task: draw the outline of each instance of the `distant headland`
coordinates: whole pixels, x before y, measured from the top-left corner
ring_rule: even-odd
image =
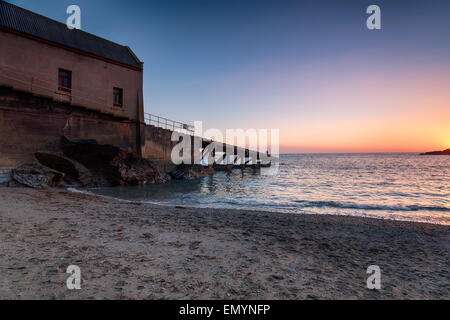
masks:
[[[445,149],[447,150],[439,151],[435,151],[431,152],[421,153],[421,155],[450,155],[450,149]]]

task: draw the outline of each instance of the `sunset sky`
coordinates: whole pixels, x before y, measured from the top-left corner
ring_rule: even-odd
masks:
[[[281,152],[361,152],[426,151],[450,148],[450,1],[401,1],[397,0],[381,1],[322,0],[300,1],[218,1],[174,1],[52,0],[10,2],[62,22],[67,18],[66,9],[71,3],[81,6],[83,30],[131,47],[144,64],[145,107],[147,112],[188,123],[201,119],[207,128],[280,128]],[[373,4],[381,6],[382,30],[366,29],[367,7]]]

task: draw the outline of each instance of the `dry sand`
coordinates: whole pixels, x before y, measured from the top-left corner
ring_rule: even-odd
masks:
[[[449,299],[449,226],[378,220],[363,218],[223,210],[174,208],[121,202],[89,195],[71,193],[61,190],[38,191],[24,188],[0,188],[0,299],[9,299],[363,299]],[[66,270],[69,265],[79,265],[83,280],[81,290],[69,291],[66,286]],[[374,264],[382,269],[382,288],[379,292],[366,289],[367,267]]]

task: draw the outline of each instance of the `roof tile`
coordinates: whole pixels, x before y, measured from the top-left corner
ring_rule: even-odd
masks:
[[[64,24],[0,0],[0,26],[9,29],[23,33],[61,45],[111,60],[124,64],[139,68],[141,67],[141,62],[137,60],[127,47],[115,43],[80,30],[75,29],[71,30]]]

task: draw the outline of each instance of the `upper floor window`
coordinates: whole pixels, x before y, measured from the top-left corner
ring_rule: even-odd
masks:
[[[72,72],[67,70],[61,69],[59,69],[58,80],[58,90],[67,92],[71,92],[72,86]]]
[[[114,88],[113,91],[113,96],[114,106],[122,107],[123,105],[123,89],[119,88]]]

